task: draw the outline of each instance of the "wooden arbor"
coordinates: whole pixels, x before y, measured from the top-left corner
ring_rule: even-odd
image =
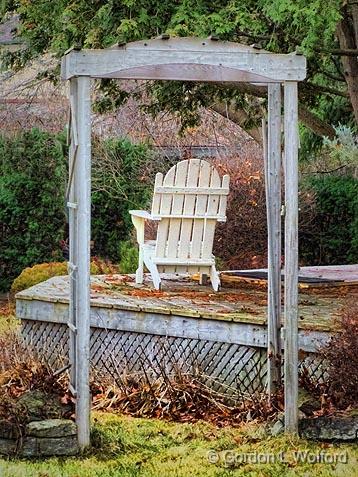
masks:
[[[277,54],[234,43],[200,39],[163,37],[155,40],[141,41],[102,50],[69,51],[62,59],[61,78],[70,81],[71,119],[68,200],[70,235],[70,251],[69,272],[71,280],[69,323],[70,340],[71,389],[76,398],[76,410],[79,444],[83,448],[89,445],[90,400],[89,385],[90,295],[90,228],[91,138],[91,109],[90,88],[91,78],[174,80],[213,82],[245,82],[266,84],[268,88],[267,142],[265,150],[266,164],[269,270],[268,329],[268,392],[273,391],[280,371],[279,358],[281,353],[280,334],[281,299],[280,294],[281,270],[281,235],[280,230],[281,210],[285,216],[284,372],[285,382],[285,430],[296,433],[298,422],[297,402],[298,388],[298,342],[297,337],[298,295],[298,119],[297,82],[304,79],[306,74],[306,61],[304,57],[296,54]],[[281,85],[284,89],[284,150],[285,198],[283,208],[281,202]]]

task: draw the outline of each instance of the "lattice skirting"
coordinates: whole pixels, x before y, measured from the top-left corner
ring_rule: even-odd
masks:
[[[247,393],[251,395],[264,390],[266,382],[267,367],[266,362],[266,350],[261,347],[253,347],[245,345],[198,339],[162,336],[158,335],[92,327],[90,347],[92,371],[98,373],[107,375],[117,380],[130,376],[139,379],[155,379],[161,376],[168,377],[183,373],[195,376],[217,391],[232,395],[238,393]],[[44,357],[53,366],[62,366],[68,362],[68,330],[65,324],[27,320],[22,320],[22,334],[26,344]],[[300,363],[301,370],[306,369],[313,380],[321,381],[324,377],[324,366],[314,354],[309,354]]]

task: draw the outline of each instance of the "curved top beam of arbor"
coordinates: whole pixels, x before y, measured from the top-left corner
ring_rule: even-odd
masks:
[[[252,47],[231,42],[192,38],[173,38],[171,39],[157,39],[140,41],[101,50],[71,50],[62,58],[61,75],[62,79],[66,80],[78,76],[89,76],[95,78],[139,79],[164,80],[179,80],[209,82],[244,82],[267,83],[289,81],[302,81],[306,75],[306,58],[296,54],[277,54]]]

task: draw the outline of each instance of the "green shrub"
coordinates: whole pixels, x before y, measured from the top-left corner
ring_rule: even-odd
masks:
[[[67,275],[67,262],[52,262],[46,263],[38,264],[32,267],[28,267],[23,270],[20,274],[13,282],[11,286],[11,293],[15,293],[19,292],[55,276],[60,276]]]
[[[26,267],[35,263],[46,261],[54,261],[62,256],[59,241],[63,238],[65,225],[64,202],[64,179],[66,175],[66,170],[63,147],[64,143],[62,135],[56,136],[34,129],[12,137],[0,136],[0,289],[6,291],[14,278]]]
[[[132,243],[129,239],[128,241],[124,241],[120,243],[119,251],[120,253],[120,269],[121,273],[135,273],[138,266],[138,247],[132,244]]]
[[[302,223],[300,229],[300,255],[308,264],[338,264],[357,263],[358,259],[358,180],[353,177],[347,176],[320,175],[306,179],[303,185],[304,191],[302,197],[304,203],[308,197],[312,196],[312,208],[308,224],[303,222],[307,219],[307,212],[301,219]]]
[[[13,282],[11,286],[11,293],[16,293],[42,282],[52,277],[68,275],[67,262],[51,262],[49,263],[43,263],[35,265],[32,267],[26,267]],[[108,262],[95,257],[93,257],[91,262],[90,269],[92,275],[96,275],[118,273],[119,271],[118,267]]]
[[[95,140],[93,146],[93,176],[92,207],[92,237],[94,241],[94,250],[95,254],[117,262],[121,259],[120,248],[120,243],[128,240],[133,227],[129,213],[130,209],[144,209],[149,206],[154,184],[155,174],[160,171],[166,171],[168,167],[168,161],[159,161],[145,144],[133,144],[125,139],[111,139],[101,142]]]

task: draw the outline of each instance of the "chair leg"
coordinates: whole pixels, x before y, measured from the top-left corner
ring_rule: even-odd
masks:
[[[210,277],[212,286],[214,290],[214,291],[218,291],[218,290],[220,286],[220,279],[219,274],[216,269],[214,265],[212,265],[210,271]]]
[[[161,279],[158,270],[157,265],[152,261],[150,256],[145,256],[144,254],[144,262],[151,275],[153,283],[155,289],[160,290],[161,286]]]
[[[153,282],[154,287],[156,290],[160,290],[161,288],[161,279],[156,265],[154,264],[153,263],[153,268],[150,270]]]
[[[139,254],[138,267],[136,271],[136,283],[138,284],[142,284],[144,280],[144,271],[143,252],[142,247],[140,247],[139,250]]]

